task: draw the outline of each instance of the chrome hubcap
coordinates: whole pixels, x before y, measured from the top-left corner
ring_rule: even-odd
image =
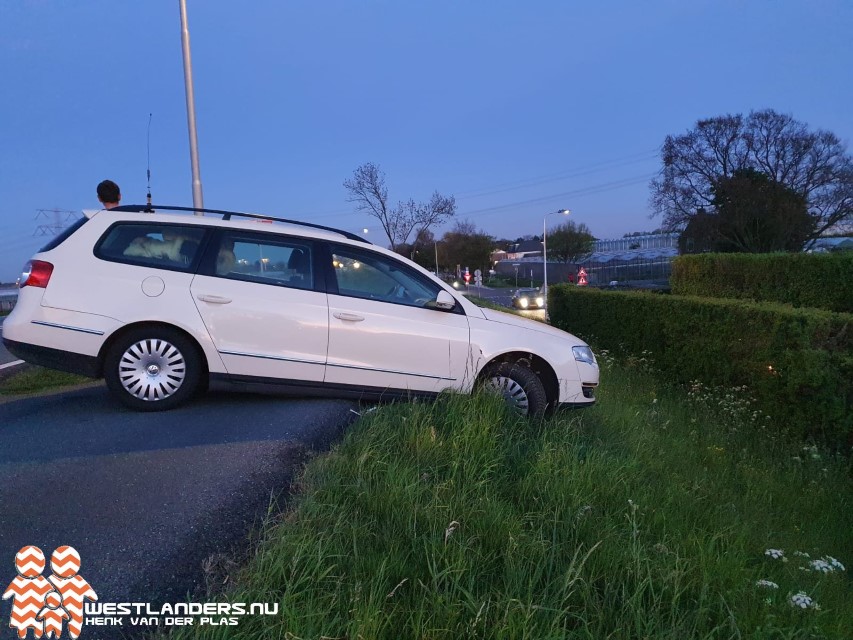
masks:
[[[178,391],[186,378],[186,364],[183,354],[173,345],[167,341],[158,339],[146,339],[138,342],[128,348],[121,357],[119,364],[119,377],[125,390],[133,396],[143,401],[158,401],[168,398]]]
[[[517,382],[510,378],[502,376],[493,376],[486,381],[485,388],[495,392],[501,395],[513,411],[523,416],[527,416],[529,409],[529,400],[527,394],[522,386]]]

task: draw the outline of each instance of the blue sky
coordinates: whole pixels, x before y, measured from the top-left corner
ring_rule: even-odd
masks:
[[[501,238],[541,233],[543,214],[566,206],[600,238],[657,228],[659,219],[649,219],[648,180],[661,164],[656,152],[666,135],[684,132],[700,118],[772,107],[853,144],[851,61],[853,57],[853,4],[845,0],[785,1],[669,0],[592,2],[471,0],[272,1],[188,0],[204,205],[297,217],[352,230],[380,228],[348,205],[342,183],[361,162],[373,161],[385,171],[392,200],[427,199],[434,189],[457,196],[458,216]],[[126,203],[144,202],[148,113],[153,114],[150,141],[154,202],[189,205],[192,201],[178,2],[4,0],[0,5],[0,67],[4,83],[0,114],[0,281],[11,280],[44,239],[34,237],[36,210],[96,208],[95,185],[105,177],[120,183]]]

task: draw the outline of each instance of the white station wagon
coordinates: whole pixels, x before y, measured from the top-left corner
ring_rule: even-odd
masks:
[[[113,395],[130,408],[150,411],[171,409],[212,385],[246,389],[274,387],[287,393],[366,399],[430,396],[447,389],[468,393],[482,385],[498,391],[522,415],[539,416],[561,405],[584,406],[593,405],[600,372],[590,347],[574,336],[541,323],[476,306],[445,283],[412,262],[349,233],[314,224],[242,213],[205,210],[206,216],[186,215],[192,208],[129,206],[88,212],[32,258],[21,275],[18,303],[3,325],[3,346],[30,363],[105,379]]]

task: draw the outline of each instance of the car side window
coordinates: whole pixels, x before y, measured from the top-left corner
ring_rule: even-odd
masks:
[[[119,223],[112,226],[96,246],[95,255],[104,260],[173,270],[188,271],[194,263],[202,240],[206,232],[205,228],[180,225],[149,223]]]
[[[220,243],[217,250],[214,274],[219,277],[304,289],[314,289],[314,276],[312,264],[312,248],[310,243],[272,234],[248,234],[236,232],[227,232],[222,234]]]
[[[418,307],[426,307],[428,303],[434,301],[441,287],[422,276],[399,261],[381,254],[335,244],[332,248],[332,263],[339,293],[340,295]]]

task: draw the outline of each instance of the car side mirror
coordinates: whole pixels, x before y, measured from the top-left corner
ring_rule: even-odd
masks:
[[[456,305],[456,301],[451,294],[444,290],[440,290],[437,295],[437,297],[433,304],[435,308],[443,310],[452,310]]]

